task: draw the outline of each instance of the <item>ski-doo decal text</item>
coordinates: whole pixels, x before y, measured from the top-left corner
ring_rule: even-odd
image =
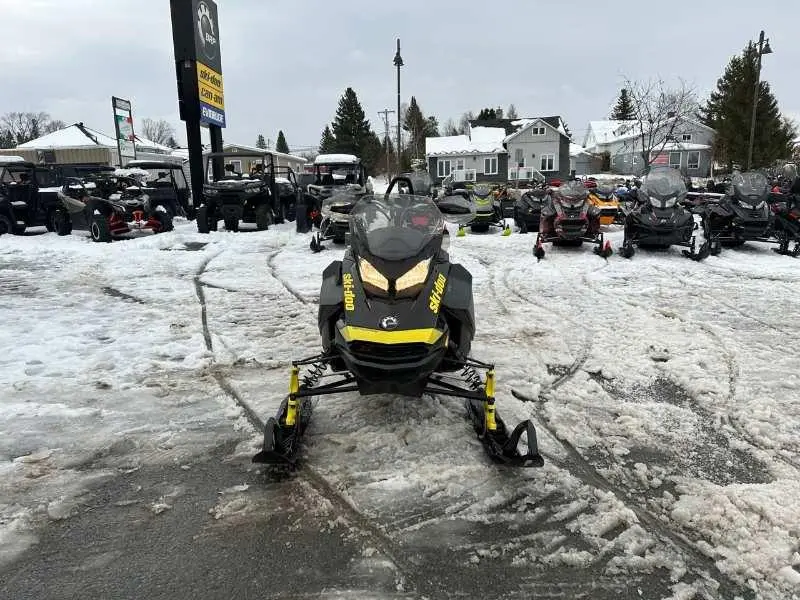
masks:
[[[344,273],[342,278],[343,286],[343,292],[344,306],[346,311],[355,311],[355,296],[353,279],[353,275],[349,273]]]
[[[442,298],[444,294],[447,279],[445,275],[441,273],[439,273],[437,278],[434,283],[429,300],[429,308],[434,314],[438,314]]]

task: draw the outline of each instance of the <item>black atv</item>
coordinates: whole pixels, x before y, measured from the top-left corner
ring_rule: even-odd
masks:
[[[274,156],[269,153],[218,152],[209,154],[206,159],[205,168],[210,177],[202,188],[202,204],[197,210],[196,218],[198,231],[205,234],[217,230],[219,220],[223,220],[226,230],[235,232],[239,230],[240,222],[254,223],[259,231],[266,230],[275,222],[278,211],[275,177]],[[248,159],[254,166],[251,174],[238,173],[232,163],[224,164],[227,159],[235,159],[241,164],[242,159]]]
[[[164,161],[137,160],[128,162],[125,169],[135,169],[142,173],[142,191],[150,197],[151,201],[166,207],[172,217],[178,216],[190,218],[194,218],[195,208],[192,201],[192,195],[183,169],[180,164]]]
[[[495,410],[495,378],[493,366],[469,357],[475,326],[471,273],[451,261],[442,247],[444,232],[443,210],[448,219],[461,224],[474,217],[474,208],[461,197],[441,198],[437,206],[430,197],[393,193],[394,179],[385,195],[366,195],[351,210],[351,243],[342,260],[333,261],[324,271],[317,322],[322,340],[322,354],[292,363],[288,398],[282,403],[277,415],[266,422],[264,448],[253,458],[254,462],[294,466],[301,437],[309,424],[312,397],[358,390],[363,396],[388,393],[417,397],[427,395],[464,397],[467,413],[490,458],[500,463],[518,466],[543,466],[533,424],[526,420],[510,431]],[[524,434],[528,447],[521,453],[517,445]],[[309,374],[300,378],[300,367],[310,367]],[[402,183],[413,188],[408,178]]]
[[[585,242],[595,244],[594,252],[606,259],[612,254],[610,242],[604,240],[604,234],[600,231],[601,223],[601,210],[589,201],[587,189],[581,181],[574,180],[565,182],[550,192],[546,197],[541,210],[539,228],[533,252],[539,261],[545,256],[544,243],[565,246],[580,246]]]
[[[76,178],[68,179],[58,195],[61,205],[56,211],[54,217],[54,227],[57,234],[63,236],[68,235],[74,230],[88,230],[94,242],[110,242],[114,239],[119,239],[135,231],[149,231],[155,234],[173,231],[173,221],[168,209],[157,200],[151,200],[148,195],[143,193],[136,178],[116,177],[117,187],[115,191],[109,193],[107,189],[99,193],[96,182],[86,182]],[[108,186],[109,178],[102,178],[102,183]],[[106,193],[108,197],[101,197],[100,193]]]
[[[684,179],[676,169],[665,167],[658,167],[652,169],[644,178],[634,200],[623,208],[625,214],[623,243],[619,251],[624,258],[631,258],[635,253],[635,246],[657,249],[667,249],[674,245],[690,248],[683,251],[684,256],[700,261],[709,255],[709,246],[706,240],[698,249],[695,233],[696,227],[693,213],[684,206],[687,190]]]
[[[310,197],[314,207],[318,209],[318,217],[315,222],[319,229],[310,242],[311,251],[318,252],[324,248],[322,241],[331,240],[336,244],[343,244],[349,228],[349,213],[357,201],[366,194],[371,193],[371,184],[367,181],[366,173],[360,159],[352,155],[342,154],[318,155],[314,163],[314,183],[307,185],[307,193]]]
[[[27,227],[47,224],[46,214],[41,215],[37,181],[36,180],[36,166],[32,163],[21,160],[5,160],[0,157],[0,235],[7,233],[18,235],[22,235]]]

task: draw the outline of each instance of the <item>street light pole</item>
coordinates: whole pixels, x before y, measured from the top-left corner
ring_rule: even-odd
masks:
[[[749,171],[752,167],[752,161],[758,102],[760,89],[760,78],[762,59],[762,55],[773,53],[769,45],[769,40],[765,38],[765,33],[762,29],[760,33],[757,50],[756,83],[755,81],[753,102],[749,143],[748,149],[747,168]]]
[[[400,52],[400,40],[398,37],[397,42],[397,49],[393,63],[397,68],[397,146],[396,150],[397,154],[397,173],[401,173],[401,129],[400,120],[401,116],[400,109],[401,102],[400,87],[400,69],[404,64]]]

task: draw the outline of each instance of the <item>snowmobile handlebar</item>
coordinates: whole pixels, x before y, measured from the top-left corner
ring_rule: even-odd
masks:
[[[405,184],[408,188],[408,195],[414,195],[413,183],[409,177],[401,176],[395,176],[391,181],[385,193],[385,196],[388,197],[392,192],[396,184]]]

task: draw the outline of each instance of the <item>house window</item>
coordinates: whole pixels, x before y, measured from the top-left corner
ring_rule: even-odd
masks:
[[[542,136],[546,134],[546,131],[545,127],[541,126],[536,126],[538,127],[533,127],[531,130],[532,136]]]
[[[464,170],[465,168],[465,162],[463,158],[458,158],[460,159],[456,159],[456,165],[455,170]]]
[[[673,168],[680,168],[681,164],[681,152],[669,152],[669,166]]]
[[[525,165],[524,148],[516,148],[515,151],[515,160],[516,166],[520,167],[524,167]]]
[[[685,134],[682,134],[682,142],[691,142],[692,140],[692,134],[687,133],[683,133]]]
[[[498,162],[497,157],[493,157],[489,158],[484,158],[484,175],[494,175],[498,173]]]
[[[437,174],[439,178],[444,178],[450,175],[451,169],[451,164],[450,160],[442,159],[437,159]]]
[[[687,158],[687,169],[691,170],[695,170],[699,169],[700,155],[700,151],[689,151]]]
[[[555,154],[541,154],[540,157],[540,171],[555,171]]]
[[[635,154],[633,154],[632,160],[632,164],[635,165],[637,165],[639,161],[639,157]]]
[[[236,173],[242,174],[242,165],[241,160],[236,159],[238,160],[232,160],[228,161],[227,165],[229,165],[233,166],[234,170],[235,174]]]

